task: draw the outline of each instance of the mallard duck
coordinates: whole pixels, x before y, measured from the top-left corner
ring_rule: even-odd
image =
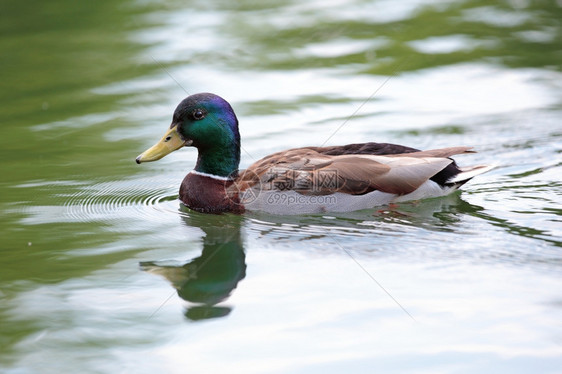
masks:
[[[193,146],[199,151],[195,168],[185,176],[179,191],[179,198],[187,206],[196,211],[210,213],[256,211],[263,211],[274,214],[295,214],[354,211],[393,203],[447,195],[454,191],[475,176],[487,171],[492,167],[484,165],[460,168],[450,156],[474,152],[471,147],[453,147],[423,151],[405,146],[385,143],[367,143],[339,146],[295,148],[275,153],[255,162],[245,170],[239,171],[240,153],[240,138],[237,118],[230,104],[219,96],[209,93],[200,93],[186,97],[175,109],[170,127],[161,140],[136,158],[137,163],[155,161],[184,146]]]

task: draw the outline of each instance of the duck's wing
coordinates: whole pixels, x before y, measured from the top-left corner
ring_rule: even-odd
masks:
[[[325,165],[312,173],[314,185],[314,193],[327,194],[335,192],[341,192],[355,195],[359,195],[371,192],[375,190],[400,195],[411,193],[437,173],[453,162],[447,158],[425,157],[398,157],[392,158],[385,156],[351,155],[349,156],[334,156],[330,164]],[[328,182],[336,180],[335,185]]]
[[[406,153],[417,152],[420,150],[402,145],[387,143],[380,143],[370,142],[368,143],[358,143],[339,146],[315,147],[311,147],[307,148],[325,155],[342,155],[359,154],[380,155],[401,154]]]
[[[258,187],[264,190],[292,190],[305,194],[315,194],[322,195],[340,192],[356,195],[360,195],[376,190],[401,195],[411,193],[429,179],[453,162],[448,156],[455,154],[468,152],[470,148],[466,147],[456,147],[427,151],[418,151],[404,154],[383,156],[366,154],[353,154],[331,155],[322,154],[312,148],[303,148],[290,150],[273,154],[253,164],[247,169],[241,172],[236,185],[242,190],[253,187]]]
[[[471,149],[474,147],[459,146],[455,147],[450,147],[430,150],[422,151],[418,151],[412,152],[407,154],[408,157],[416,157],[420,158],[427,157],[450,157],[454,155],[460,154],[471,153],[477,153]],[[389,154],[388,157],[399,157],[403,155],[397,154]]]

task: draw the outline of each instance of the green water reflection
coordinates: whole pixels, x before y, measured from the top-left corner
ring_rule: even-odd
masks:
[[[296,20],[281,28],[276,24],[268,24],[266,18],[252,17],[257,11],[245,8],[243,13],[233,13],[223,27],[226,35],[234,35],[245,42],[245,48],[228,52],[222,60],[231,67],[234,62],[237,67],[248,68],[249,59],[253,69],[278,70],[312,68],[330,68],[343,65],[356,66],[358,71],[373,74],[384,74],[473,61],[503,64],[511,68],[528,67],[539,67],[560,70],[562,35],[560,28],[562,9],[556,2],[504,1],[476,1],[443,2],[420,6],[404,17],[387,15],[381,10],[377,11],[376,2],[357,2],[358,17],[335,17],[324,19],[316,19],[314,13],[302,12],[295,16]],[[323,46],[337,45],[342,51],[353,50],[332,56],[323,56]],[[197,58],[215,61],[224,52],[208,51]],[[366,8],[368,12],[360,14],[362,8]],[[318,54],[314,53],[315,48],[320,49]]]
[[[141,268],[145,271],[165,277],[177,291],[179,297],[193,304],[186,310],[186,317],[192,320],[197,320],[221,317],[230,314],[231,308],[223,306],[215,306],[230,295],[244,277],[246,269],[245,257],[241,233],[242,217],[230,215],[221,215],[210,221],[199,215],[195,214],[182,217],[187,226],[201,228],[205,234],[203,241],[203,247],[201,255],[184,264],[168,264],[156,262],[141,262]]]

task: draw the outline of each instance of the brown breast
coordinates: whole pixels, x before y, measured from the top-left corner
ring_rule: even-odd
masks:
[[[233,184],[233,180],[222,180],[198,174],[192,172],[186,175],[180,187],[179,196],[180,194],[180,200],[190,208],[197,211],[207,213],[217,213],[228,212],[241,213],[245,210],[243,204],[241,204],[237,194],[226,194],[227,188]]]

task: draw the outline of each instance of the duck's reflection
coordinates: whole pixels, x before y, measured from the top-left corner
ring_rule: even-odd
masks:
[[[280,244],[287,244],[300,250],[320,251],[324,254],[328,249],[341,253],[341,245],[334,245],[333,237],[344,238],[354,237],[352,250],[373,256],[384,255],[388,253],[387,249],[394,252],[395,246],[390,238],[395,238],[397,229],[407,233],[409,227],[422,228],[427,232],[454,232],[468,215],[484,218],[496,223],[493,219],[487,218],[482,212],[484,208],[469,203],[461,199],[457,193],[447,197],[407,203],[375,209],[330,215],[286,216],[274,216],[266,214],[248,213],[243,216],[230,214],[219,215],[198,213],[186,210],[181,216],[186,226],[200,228],[205,233],[201,255],[185,263],[173,264],[158,261],[141,263],[141,269],[165,277],[177,291],[178,295],[189,303],[185,315],[189,320],[201,320],[222,317],[229,314],[233,308],[222,304],[231,294],[246,274],[245,256],[241,231],[242,224],[246,228],[245,232],[258,237],[265,242]],[[436,250],[440,247],[431,246],[430,255],[442,258],[452,255]],[[416,247],[414,254],[419,255],[424,252]],[[339,239],[335,242],[345,245],[346,241]],[[303,248],[303,241],[308,242]],[[451,247],[444,247],[448,252]]]
[[[141,268],[146,271],[163,276],[173,285],[180,297],[190,303],[185,315],[189,320],[199,320],[227,316],[231,311],[231,307],[216,305],[228,298],[231,293],[237,286],[238,282],[245,277],[246,267],[244,250],[240,230],[241,232],[242,217],[233,215],[204,215],[197,213],[190,213],[182,217],[187,226],[201,228],[205,234],[203,241],[203,249],[201,255],[184,264],[176,264],[172,265],[156,262],[141,262]]]

